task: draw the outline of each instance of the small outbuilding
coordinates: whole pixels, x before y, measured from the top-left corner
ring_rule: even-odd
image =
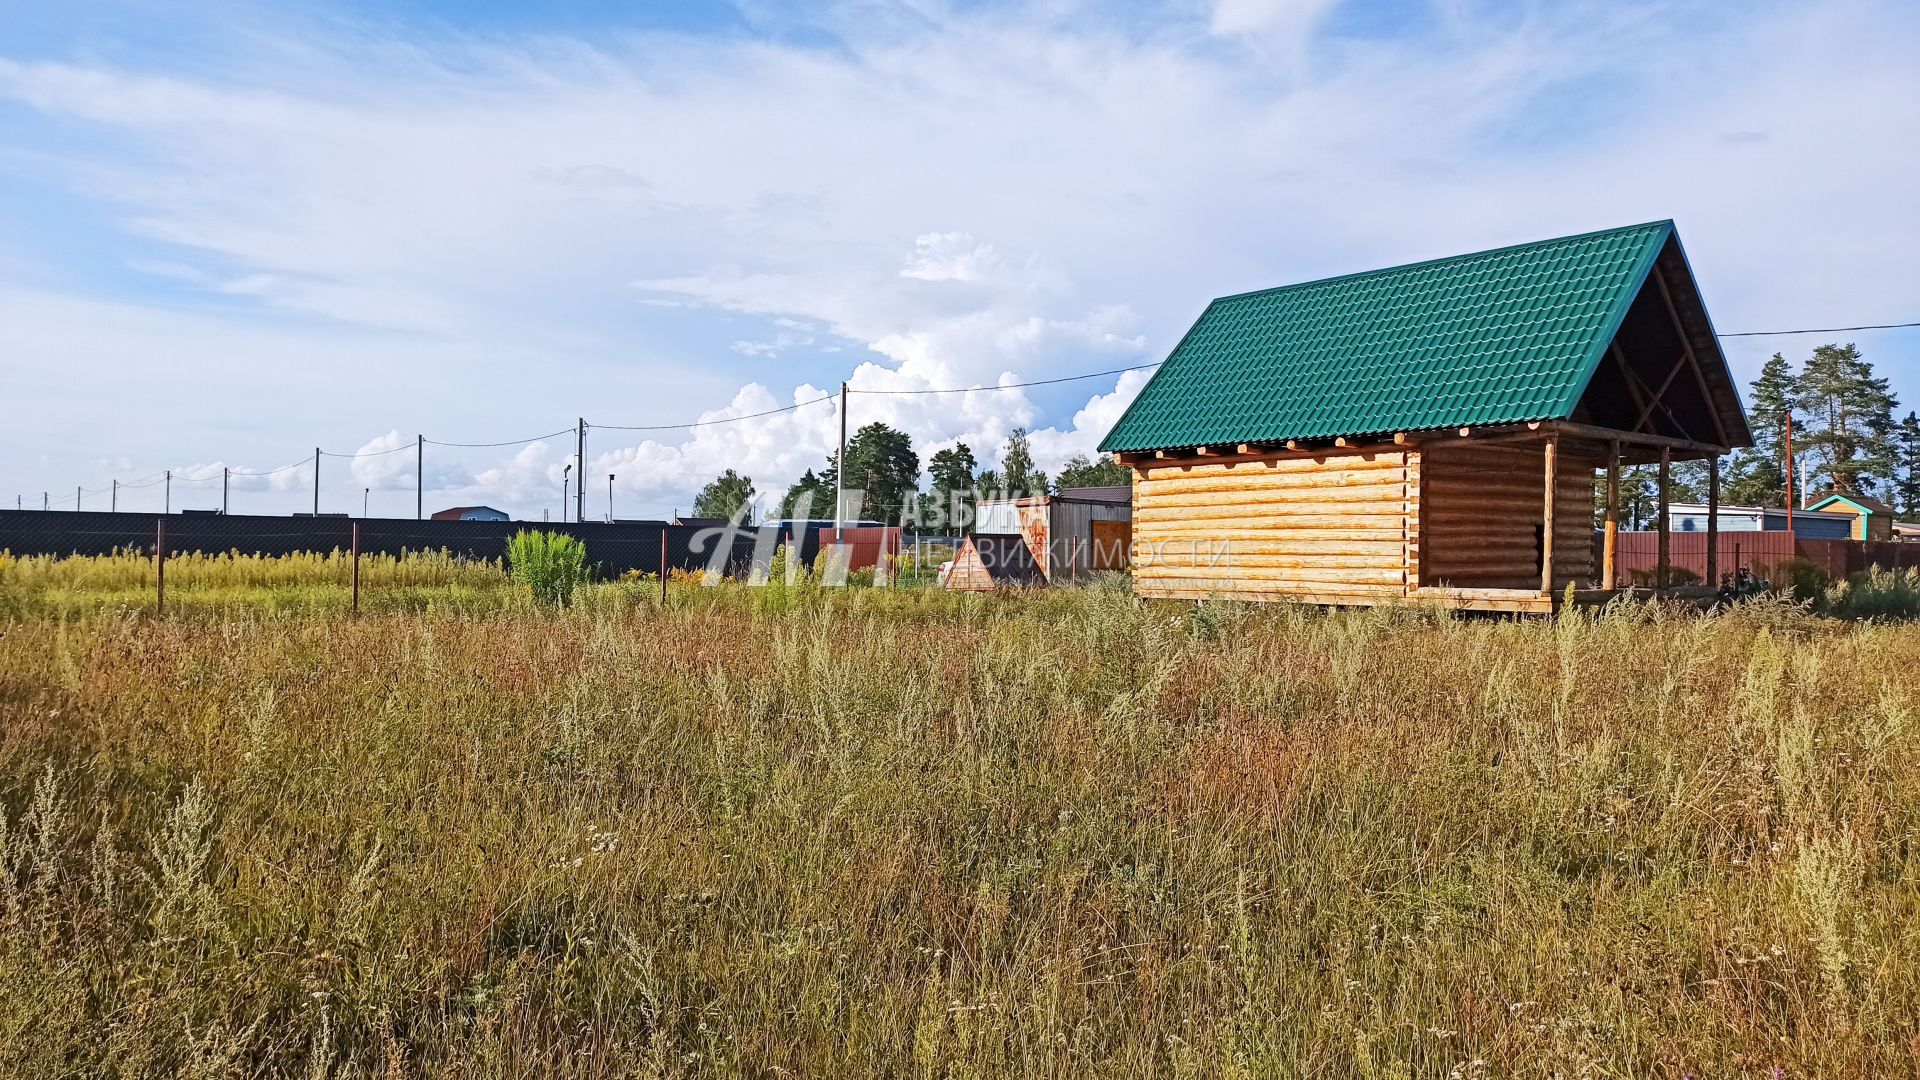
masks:
[[[437,511],[430,516],[430,520],[439,521],[508,521],[509,514],[488,506],[459,506]]]
[[[1100,447],[1134,470],[1132,577],[1141,596],[1181,598],[1229,597],[1359,605],[1415,599],[1489,611],[1551,611],[1566,587],[1605,593],[1615,588],[1619,469],[1632,464],[1711,460],[1708,505],[1718,506],[1718,457],[1752,442],[1739,396],[1672,222],[1658,221],[1226,297],[1211,302]],[[1604,473],[1604,555],[1594,558],[1595,472]],[[1669,514],[1657,512],[1664,572]]]
[[[1808,510],[1789,511],[1783,507],[1736,506],[1723,504],[1716,509],[1718,532],[1786,532],[1790,528],[1801,540],[1844,540],[1851,536],[1855,520],[1848,514]],[[1702,503],[1672,503],[1669,508],[1670,529],[1678,533],[1703,533],[1707,531],[1708,507]]]
[[[997,589],[1039,586],[1047,582],[1024,537],[1017,533],[977,533],[965,538],[946,571],[943,583],[946,588],[964,591],[992,591]]]
[[[1849,538],[1856,540],[1890,541],[1894,538],[1894,509],[1887,504],[1871,497],[1833,493],[1806,507],[1809,512],[1828,512],[1848,515],[1852,518]]]
[[[975,507],[975,529],[982,534],[1021,534],[1043,578],[1054,584],[1083,580],[1100,571],[1127,569],[1131,534],[1131,491],[1125,487],[1063,488],[1058,494],[982,501]]]

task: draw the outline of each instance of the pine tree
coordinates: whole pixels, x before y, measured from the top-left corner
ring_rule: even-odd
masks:
[[[848,506],[848,516],[890,523],[902,521],[910,499],[917,494],[921,467],[909,435],[882,422],[874,422],[861,427],[847,445],[846,488],[863,493],[860,506]]]
[[[1900,422],[1897,435],[1898,477],[1893,490],[1893,500],[1900,515],[1909,519],[1920,517],[1920,417],[1912,411]]]
[[[1851,495],[1872,495],[1878,487],[1891,481],[1895,458],[1895,424],[1892,411],[1898,404],[1887,379],[1874,377],[1871,363],[1864,359],[1853,344],[1843,346],[1823,345],[1814,350],[1797,382],[1799,402],[1809,419],[1807,434],[1795,442],[1805,447],[1815,467],[1803,492],[1831,491]]]
[[[1785,425],[1794,408],[1797,381],[1791,365],[1777,352],[1764,365],[1760,375],[1751,385],[1751,404],[1748,410],[1749,425],[1755,446],[1735,452],[1729,463],[1724,491],[1728,504],[1773,507],[1785,506]]]
[[[931,492],[920,501],[922,507],[916,517],[917,522],[924,525],[964,530],[970,527],[973,517],[975,472],[978,463],[966,443],[957,443],[952,447],[939,450],[929,459],[928,470],[932,485]]]
[[[732,469],[727,470],[703,487],[696,497],[694,505],[694,514],[701,517],[720,518],[732,521],[742,508],[750,507],[756,494],[751,478],[740,475]]]
[[[809,469],[786,492],[779,505],[779,517],[790,518],[802,513],[808,517],[816,519],[831,517],[834,494],[834,486],[831,477],[819,475]],[[811,496],[805,507],[800,504]]]

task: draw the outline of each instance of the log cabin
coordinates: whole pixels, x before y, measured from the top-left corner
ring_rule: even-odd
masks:
[[[1604,598],[1621,585],[1614,556],[1622,466],[1657,463],[1664,482],[1675,461],[1708,460],[1708,502],[1718,506],[1719,456],[1752,442],[1740,398],[1671,220],[1515,246],[1214,299],[1100,445],[1134,472],[1133,587],[1142,596],[1191,599],[1221,597],[1347,605],[1427,600],[1458,609],[1551,612],[1570,588],[1585,600]],[[1662,482],[1658,581],[1666,580],[1667,483]],[[1604,541],[1595,554],[1596,476],[1600,473]]]

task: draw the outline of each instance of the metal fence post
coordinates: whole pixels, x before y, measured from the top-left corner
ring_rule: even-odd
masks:
[[[350,549],[351,555],[351,609],[356,615],[359,609],[360,585],[360,523],[356,521],[351,523]]]
[[[662,526],[660,534],[659,553],[659,571],[660,599],[663,606],[667,598],[668,567],[667,562],[667,526]]]
[[[156,537],[155,550],[156,572],[156,614],[164,614],[165,591],[164,570],[165,548],[165,518],[156,518]]]

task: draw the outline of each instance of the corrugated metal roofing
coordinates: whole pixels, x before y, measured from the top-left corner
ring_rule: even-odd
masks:
[[[1104,452],[1357,435],[1568,418],[1673,228],[1670,220],[1516,246],[1214,299],[1100,446]]]

